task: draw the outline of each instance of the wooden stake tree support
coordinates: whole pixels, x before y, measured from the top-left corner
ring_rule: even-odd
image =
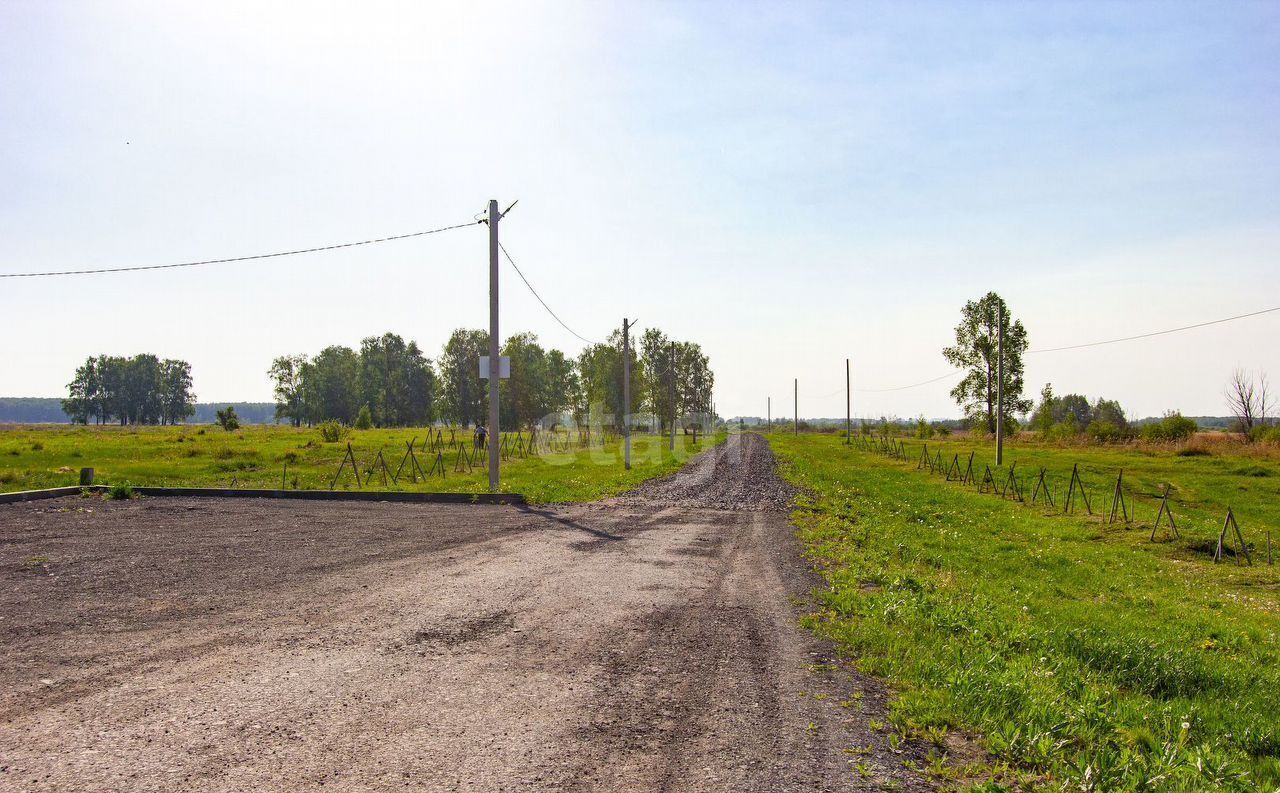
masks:
[[[943,470],[943,464],[940,449],[936,454],[933,464],[931,466],[931,472],[939,472]]]
[[[1110,509],[1108,523],[1113,524],[1118,517],[1122,517],[1126,526],[1131,520],[1129,512],[1129,508],[1124,495],[1122,483],[1123,477],[1123,470],[1121,469],[1118,475],[1113,493],[1113,500]]]
[[[1242,554],[1250,566],[1252,566],[1251,557],[1231,508],[1228,506],[1228,511],[1219,535],[1214,557],[1214,563],[1221,561],[1226,550],[1231,550],[1238,567],[1241,563],[1240,558]],[[1228,528],[1232,529],[1237,545],[1233,548],[1227,536]]]
[[[356,462],[350,442],[346,444],[346,452],[331,484],[330,490],[336,489],[336,485],[344,469],[349,461],[351,469],[355,476],[356,483],[358,488],[362,488],[361,480],[358,466]]]
[[[424,481],[438,470],[440,479],[446,479],[444,459],[442,451],[437,451],[434,462],[429,470],[423,474]]]
[[[1089,515],[1092,515],[1091,504],[1081,479],[1078,472],[1078,463],[1073,465],[1073,469],[1072,476],[1066,496],[1064,498],[1064,514],[1069,513],[1074,515],[1075,499],[1077,493],[1082,497]]]
[[[1031,503],[1035,504],[1041,492],[1044,492],[1045,503],[1050,506],[1055,506],[1051,489],[1050,484],[1046,477],[1046,469],[1041,466],[1036,485],[1033,491]]]
[[[933,469],[931,459],[928,453],[927,443],[925,443],[922,448],[921,454],[917,464],[917,470],[921,470],[927,467],[931,473]]]
[[[1001,497],[1005,498],[1007,494],[1011,493],[1014,500],[1020,502],[1024,502],[1023,492],[1021,483],[1016,474],[1016,462],[1010,466],[1009,472],[1001,491]]]
[[[984,474],[979,486],[979,493],[986,493],[989,484],[992,493],[997,492],[998,486],[988,463],[984,468]]]
[[[946,474],[946,481],[953,481],[953,473],[956,479],[959,479],[962,474],[958,461],[958,453],[956,453],[953,458],[952,462],[948,468]]]
[[[471,456],[465,444],[458,443],[454,469],[455,473],[470,473],[472,466]]]
[[[1166,534],[1171,534],[1172,538],[1180,538],[1180,534],[1177,528],[1173,514],[1169,505],[1170,485],[1166,483],[1164,489],[1157,515],[1150,537],[1151,542],[1155,540],[1156,533],[1160,526],[1161,519],[1167,515],[1169,526],[1169,532]]]
[[[383,489],[387,488],[389,484],[390,471],[385,461],[382,450],[380,448],[375,459],[370,468],[366,480],[366,484],[370,483],[375,472],[380,473]]]
[[[395,474],[392,478],[393,482],[398,484],[398,478],[402,472],[406,463],[410,464],[409,472],[411,476],[411,481],[416,484],[420,473],[425,480],[427,478],[418,461],[414,451],[415,436],[412,440],[406,443],[407,450],[399,465]]]
[[[963,484],[974,484],[976,481],[975,475],[973,471],[973,463],[976,452],[971,452],[964,475],[960,482]]]

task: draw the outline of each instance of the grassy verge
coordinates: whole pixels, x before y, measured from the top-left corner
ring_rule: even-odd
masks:
[[[383,487],[380,469],[371,469],[379,450],[393,475],[406,454],[406,443],[416,438],[415,454],[424,470],[431,467],[436,455],[422,452],[426,429],[377,429],[353,432],[344,442],[325,443],[316,429],[269,426],[249,427],[229,433],[215,427],[69,427],[48,425],[0,427],[0,492],[76,485],[81,467],[94,467],[97,483],[161,486],[202,486],[258,488],[329,489],[350,441],[366,488],[470,493],[487,491],[487,473],[483,465],[457,472],[457,451],[443,451],[445,475],[410,482],[408,463],[397,482]],[[502,491],[523,493],[533,503],[594,500],[630,489],[650,478],[674,472],[710,442],[678,434],[674,453],[658,437],[639,434],[633,437],[632,470],[623,467],[620,438],[586,449],[574,445],[569,451],[508,459],[502,463]],[[355,478],[347,467],[336,487],[356,490]],[[469,432],[457,431],[457,438],[470,437]],[[723,442],[723,432],[709,443]]]
[[[786,477],[809,491],[794,516],[807,548],[831,585],[810,625],[839,644],[865,671],[890,679],[901,693],[891,713],[895,728],[944,743],[945,731],[958,728],[977,734],[992,758],[1020,770],[1001,777],[1008,783],[1088,790],[1274,790],[1280,788],[1280,578],[1275,567],[1218,565],[1176,543],[1149,543],[1144,532],[1107,525],[1097,518],[1053,515],[915,471],[915,461],[900,461],[846,447],[832,436],[773,437]],[[1150,461],[1152,477],[1172,465],[1183,488],[1208,505],[1239,499],[1266,477],[1226,476],[1213,465],[1203,469],[1159,459]],[[1089,451],[1066,450],[1079,459]],[[1270,513],[1259,499],[1258,515]]]

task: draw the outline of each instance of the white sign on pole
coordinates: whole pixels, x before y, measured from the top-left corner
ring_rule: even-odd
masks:
[[[490,360],[489,356],[479,356],[479,377],[482,379],[488,379],[490,375],[489,369]],[[507,356],[500,356],[499,375],[501,379],[510,379],[510,358]]]

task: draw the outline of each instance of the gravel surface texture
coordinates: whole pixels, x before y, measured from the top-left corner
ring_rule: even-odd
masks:
[[[469,790],[744,791],[927,790],[929,783],[903,765],[925,759],[920,747],[889,748],[888,735],[869,724],[885,721],[886,691],[850,669],[796,623],[817,580],[802,561],[785,511],[792,493],[776,476],[766,441],[749,434],[703,454],[682,472],[607,502],[554,508],[159,498],[120,502],[73,498],[0,507],[0,791]]]

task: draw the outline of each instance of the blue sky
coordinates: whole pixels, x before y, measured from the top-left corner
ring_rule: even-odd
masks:
[[[324,5],[16,2],[0,7],[0,272],[146,264],[258,253],[418,230],[470,219],[490,197],[521,202],[502,229],[509,250],[555,310],[582,335],[600,340],[627,315],[704,344],[716,369],[721,414],[789,412],[792,377],[801,378],[801,415],[842,415],[843,358],[853,358],[855,387],[880,388],[920,382],[948,371],[941,354],[964,302],[995,288],[1027,326],[1033,349],[1122,336],[1280,305],[1280,68],[1280,6],[1258,3],[879,4],[583,3]],[[59,395],[76,364],[89,354],[151,351],[192,361],[201,400],[268,399],[270,358],[394,330],[436,352],[453,327],[487,325],[486,238],[481,229],[305,257],[168,272],[0,283],[0,314],[9,344],[0,395]],[[1280,374],[1280,313],[1176,336],[1028,359],[1028,392],[1051,380],[1057,389],[1118,398],[1133,414],[1222,413],[1224,380],[1235,365]],[[503,325],[574,353],[582,345],[549,318],[505,268]],[[902,392],[855,394],[855,414],[954,415],[944,382]]]

